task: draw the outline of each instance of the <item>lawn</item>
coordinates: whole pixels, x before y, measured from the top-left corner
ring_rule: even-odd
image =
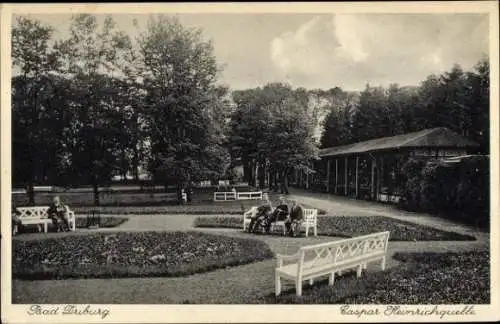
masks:
[[[193,201],[183,205],[178,205],[176,201],[172,199],[172,193],[120,192],[100,193],[101,202],[101,206],[93,206],[93,197],[91,193],[85,192],[70,192],[72,193],[60,194],[62,201],[78,214],[84,215],[88,213],[92,210],[98,211],[102,214],[116,214],[120,215],[135,214],[176,214],[219,215],[224,214],[235,215],[239,215],[253,206],[261,204],[262,200],[248,200],[217,202],[213,202],[213,192],[197,192],[193,197]],[[54,194],[40,193],[36,195],[36,205],[49,205]],[[26,195],[13,195],[12,199],[14,206],[22,206],[27,204],[27,200]],[[270,193],[269,197],[273,205],[278,205],[280,194]],[[318,214],[323,214],[326,212],[320,209]],[[316,208],[312,206],[304,205],[305,208]]]
[[[390,241],[460,241],[475,240],[475,237],[452,232],[444,231],[430,227],[381,216],[320,216],[318,219],[318,235],[340,237],[354,237],[382,231],[390,231]],[[195,218],[194,227],[221,228],[243,228],[243,218],[232,216],[209,216]]]
[[[394,258],[405,262],[399,266],[385,271],[364,274],[362,278],[357,279],[354,273],[349,273],[338,278],[332,288],[324,281],[319,282],[310,287],[304,285],[303,297],[296,297],[293,289],[280,296],[269,295],[254,302],[259,303],[276,303],[325,304],[490,304],[490,261],[488,252],[466,252],[464,253],[397,253]]]
[[[151,277],[155,276],[170,277],[183,276],[272,258],[273,254],[266,244],[258,240],[235,238],[195,232],[137,232],[131,233],[119,232],[117,233],[97,233],[88,235],[55,237],[27,241],[17,240],[12,241],[13,260],[13,277],[27,280],[79,278]]]

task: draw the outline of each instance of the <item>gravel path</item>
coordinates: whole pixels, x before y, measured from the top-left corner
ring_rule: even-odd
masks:
[[[272,294],[274,290],[274,273],[275,260],[267,260],[246,265],[221,269],[205,273],[178,278],[148,278],[94,279],[31,281],[12,280],[12,303],[88,303],[105,304],[116,303],[135,304],[182,303],[186,301],[193,303],[243,303],[261,296]],[[489,250],[489,237],[487,233],[482,233],[470,228],[423,214],[406,213],[389,206],[319,194],[303,193],[294,189],[290,198],[325,209],[332,215],[379,215],[396,218],[442,229],[476,236],[478,241],[389,242],[389,254],[392,255],[396,252],[449,252]],[[122,230],[126,231],[165,230],[193,230],[236,237],[253,237],[266,242],[274,253],[292,254],[301,246],[335,240],[331,237],[288,238],[277,235],[253,235],[234,229],[192,229],[192,222],[199,215],[126,215],[130,220],[117,228],[103,229],[99,231],[111,231]],[[21,235],[14,239],[36,239],[46,235],[85,235],[94,231],[80,230],[76,233],[58,233]],[[387,266],[392,267],[397,265],[399,261],[389,258]],[[378,264],[370,265],[367,271],[379,271]],[[294,288],[290,283],[285,283],[284,290]]]

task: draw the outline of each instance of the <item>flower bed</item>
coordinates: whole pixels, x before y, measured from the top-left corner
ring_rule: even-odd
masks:
[[[16,240],[12,241],[13,261],[13,277],[32,280],[43,279],[132,277],[142,277],[161,276],[168,277],[188,275],[220,268],[248,263],[273,257],[273,253],[264,242],[251,239],[232,238],[195,232],[120,232],[116,233],[97,233],[89,235],[56,237],[26,241]]]
[[[475,237],[452,232],[444,231],[430,227],[381,216],[320,216],[318,219],[318,235],[341,237],[354,237],[382,231],[390,231],[390,241],[456,241],[475,240]],[[195,221],[193,226],[198,227],[243,228],[243,222],[242,217],[226,216],[210,217],[198,217]]]
[[[395,258],[405,262],[401,265],[383,272],[374,272],[365,274],[362,278],[357,279],[353,273],[338,278],[331,288],[325,281],[319,282],[311,287],[304,286],[303,296],[297,298],[294,291],[290,291],[278,297],[268,296],[255,302],[262,303],[293,303],[316,304],[490,304],[490,261],[488,252],[468,252],[464,253],[396,253]]]

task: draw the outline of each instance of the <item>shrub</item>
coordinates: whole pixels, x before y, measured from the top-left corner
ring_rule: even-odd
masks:
[[[458,163],[446,163],[442,161],[425,162],[411,159],[402,168],[404,181],[403,198],[401,202],[401,208],[413,211],[422,211],[462,221],[484,228],[489,228],[489,156],[472,156],[461,159]]]
[[[240,265],[273,257],[273,253],[264,242],[251,239],[234,238],[195,232],[120,232],[116,233],[98,233],[90,235],[52,237],[39,240],[14,240],[12,245],[13,257],[13,278],[30,279],[97,278],[116,277],[141,277],[162,276],[167,277],[182,276],[230,266]]]

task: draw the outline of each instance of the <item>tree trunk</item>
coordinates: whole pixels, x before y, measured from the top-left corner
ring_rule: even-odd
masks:
[[[254,187],[256,183],[255,174],[255,164],[252,160],[252,162],[249,162],[249,176],[250,178],[248,183],[250,187],[251,186]]]
[[[283,193],[287,195],[289,194],[288,181],[288,173],[286,169],[285,170],[283,173]]]
[[[182,193],[183,185],[182,181],[179,180],[178,182],[177,191],[177,199],[178,205],[182,205],[183,204]]]
[[[34,185],[33,183],[29,183],[27,186],[27,188],[28,202],[29,206],[34,206],[35,204],[35,198]]]
[[[243,164],[243,173],[244,181],[248,183],[246,184],[250,184],[250,171],[249,162],[247,161],[246,160]]]
[[[95,206],[99,206],[100,205],[99,192],[98,184],[95,182],[91,185],[93,186],[94,204]]]
[[[265,185],[265,160],[264,162],[261,161],[260,165],[259,163],[259,187],[260,189],[264,189]]]

